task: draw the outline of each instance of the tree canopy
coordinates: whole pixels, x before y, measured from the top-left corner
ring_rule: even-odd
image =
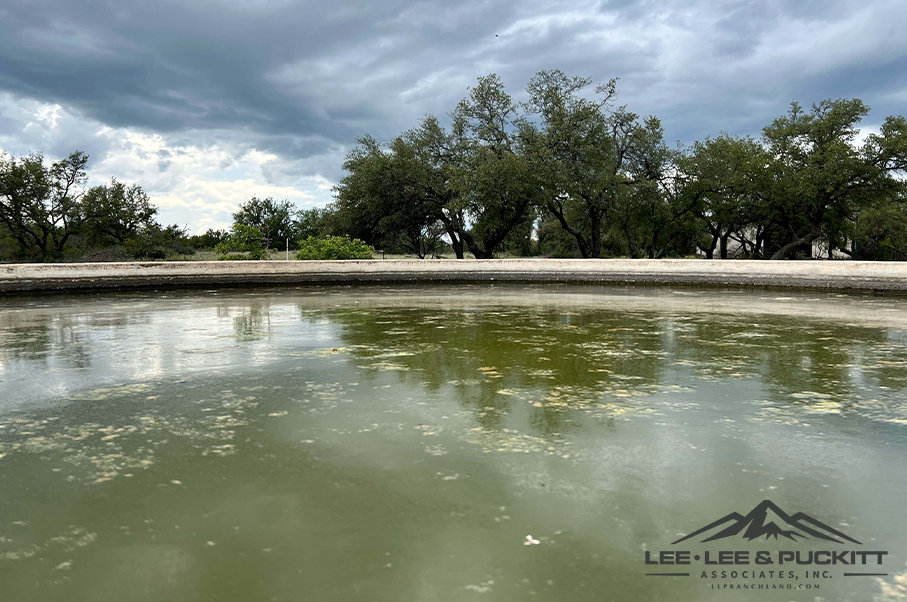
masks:
[[[686,256],[699,253],[707,257],[791,258],[811,254],[815,242],[823,244],[829,256],[850,255],[896,257],[907,232],[902,232],[907,125],[903,116],[888,117],[879,132],[861,138],[858,127],[870,109],[858,99],[823,100],[806,111],[797,103],[766,127],[759,138],[733,136],[723,132],[687,146],[668,146],[659,119],[641,116],[618,104],[617,79],[597,85],[590,79],[550,70],[537,73],[528,83],[524,102],[515,102],[495,73],[480,78],[450,113],[448,129],[433,115],[384,144],[365,134],[343,164],[346,174],[335,190],[335,203],[330,207],[340,231],[380,245],[425,257],[443,243],[460,259],[466,250],[479,259],[498,253],[593,257],[613,256],[654,257]],[[880,215],[892,217],[888,228],[881,229]]]
[[[233,215],[234,224],[239,224],[259,229],[263,235],[263,244],[266,249],[277,247],[282,248],[285,242],[291,239],[295,241],[297,237],[295,220],[296,214],[296,207],[287,200],[277,201],[270,197],[260,199],[253,195],[251,199],[241,204],[238,209]]]
[[[142,258],[164,258],[170,255],[190,252],[184,229],[174,226],[163,227],[156,220],[157,209],[139,185],[127,185],[114,179],[107,184],[86,188],[87,178],[85,168],[89,157],[79,150],[65,158],[48,164],[40,153],[17,158],[0,155],[0,256],[10,259],[48,261],[74,257],[90,257],[90,251],[101,249],[114,250],[101,258],[109,259]]]
[[[130,257],[168,257],[197,248],[256,247],[242,253],[263,254],[263,250],[347,236],[383,250],[422,258],[444,256],[490,258],[497,254],[595,258],[620,256],[788,259],[813,256],[907,260],[907,119],[889,115],[875,133],[860,132],[870,108],[859,99],[822,100],[807,109],[795,102],[756,137],[720,132],[688,145],[668,145],[658,117],[639,115],[620,103],[617,79],[600,83],[554,69],[536,73],[516,101],[495,73],[480,77],[444,119],[430,115],[384,142],[364,133],[343,160],[344,173],[328,206],[300,210],[289,201],[254,196],[237,207],[231,231],[213,230],[188,238],[183,228],[158,224],[157,209],[139,185],[114,180],[88,189],[85,167],[89,157],[80,151],[50,163],[39,153],[17,158],[0,155],[0,258],[22,260],[58,260],[109,248]]]

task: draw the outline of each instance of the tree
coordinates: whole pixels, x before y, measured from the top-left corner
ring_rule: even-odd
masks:
[[[541,174],[531,155],[525,152],[527,139],[519,134],[528,131],[526,124],[497,74],[480,77],[468,96],[459,103],[452,115],[453,121],[448,160],[452,193],[448,200],[443,218],[445,225],[456,233],[476,258],[492,258],[494,252],[520,222],[525,220],[527,211],[539,198]]]
[[[419,128],[405,132],[391,142],[386,182],[393,188],[386,197],[394,204],[394,208],[380,223],[382,231],[398,245],[420,258],[436,255],[441,246],[441,238],[445,232],[451,234],[442,220],[444,207],[451,196],[445,182],[439,182],[439,167],[433,155],[431,128],[436,124],[424,119]],[[456,243],[457,237],[453,234],[450,239]],[[462,256],[462,245],[458,257]]]
[[[616,94],[616,79],[595,88],[598,98],[590,100],[581,94],[593,82],[589,78],[569,77],[559,70],[537,72],[526,87],[530,98],[525,105],[529,113],[539,115],[541,123],[537,132],[532,124],[528,124],[532,151],[538,158],[546,181],[542,184],[543,206],[575,240],[581,257],[601,257],[603,221],[607,212],[615,209],[622,188],[632,184],[625,172],[625,164],[634,129],[638,126],[637,117],[623,108],[611,110]]]
[[[158,225],[155,219],[158,210],[151,202],[148,196],[138,184],[128,186],[114,178],[110,183],[90,188],[82,198],[80,210],[84,219],[83,234],[91,246],[105,246],[109,244],[123,244],[126,240]]]
[[[688,153],[681,157],[678,165],[680,192],[684,202],[690,206],[697,219],[697,225],[704,235],[695,244],[712,260],[717,247],[721,259],[728,259],[728,241],[734,237],[744,251],[754,255],[758,254],[765,233],[760,206],[761,195],[766,186],[767,166],[771,159],[758,141],[748,137],[743,138],[723,134],[694,143]]]
[[[230,235],[215,248],[220,260],[236,260],[241,259],[260,260],[266,258],[267,249],[264,244],[265,237],[260,229],[240,223],[234,223]]]
[[[904,117],[889,117],[878,134],[870,135],[858,146],[856,126],[869,110],[858,100],[823,101],[807,113],[794,103],[789,113],[766,127],[760,140],[722,135],[696,143],[689,149],[668,147],[658,118],[641,117],[616,104],[616,80],[609,81],[587,94],[592,80],[555,70],[538,72],[527,85],[528,101],[516,105],[496,75],[483,76],[452,112],[449,132],[430,116],[386,145],[366,135],[343,163],[347,174],[335,190],[334,230],[389,248],[404,249],[421,257],[433,252],[442,228],[458,258],[468,249],[477,258],[490,258],[497,251],[591,257],[614,254],[653,258],[690,255],[697,247],[709,257],[729,258],[734,241],[741,256],[784,258],[810,251],[813,241],[826,242],[831,257],[837,249],[846,253],[897,253],[900,248],[899,228],[883,228],[886,219],[900,225],[900,204],[885,199],[903,199],[907,128]],[[570,239],[554,235],[555,223]]]
[[[233,215],[234,224],[240,224],[257,228],[263,233],[265,248],[270,248],[274,245],[282,246],[285,240],[295,240],[297,236],[294,219],[296,211],[295,206],[287,200],[277,201],[270,197],[260,199],[254,196],[250,200],[240,204],[239,209]]]
[[[348,154],[343,164],[343,168],[347,173],[334,189],[335,200],[340,230],[344,233],[372,244],[381,244],[380,220],[393,208],[387,195],[392,186],[388,185],[390,174],[389,164],[390,159],[380,143],[368,134],[357,140],[357,144]]]
[[[813,242],[824,236],[834,248],[843,246],[842,236],[859,212],[900,185],[891,175],[895,172],[904,170],[907,153],[907,124],[903,117],[888,117],[879,135],[870,135],[862,146],[856,146],[857,126],[869,112],[869,107],[857,99],[823,100],[806,113],[795,101],[786,115],[777,119],[763,130],[763,140],[773,158],[771,166],[773,181],[767,195],[769,211],[775,230],[773,259],[793,258],[801,250],[809,251]]]
[[[540,256],[559,258],[575,258],[580,256],[575,238],[569,234],[552,214],[549,212],[542,215],[537,222],[535,230],[537,238],[535,250]]]
[[[164,227],[154,222],[144,226],[139,231],[129,238],[125,239],[123,246],[128,253],[135,258],[162,260],[175,256],[194,254],[195,250],[188,242],[186,229],[174,224]]]
[[[882,200],[877,204],[864,210],[857,218],[850,236],[851,247],[843,250],[854,259],[873,260],[907,260],[907,197],[901,196]]]
[[[459,191],[451,185],[459,163],[455,152],[453,136],[444,129],[435,117],[430,115],[422,119],[418,127],[410,132],[408,139],[418,148],[420,171],[424,191],[437,211],[436,218],[440,221],[457,259],[463,259],[465,244],[463,233],[468,230],[468,222],[463,204],[459,202]]]
[[[438,250],[445,227],[441,221],[443,205],[448,197],[438,191],[437,170],[423,123],[422,127],[400,134],[386,148],[369,136],[361,138],[358,145],[348,155],[343,168],[348,172],[335,189],[336,205],[344,232],[387,249],[401,249],[420,258],[435,254]]]
[[[229,236],[229,232],[225,230],[215,229],[210,228],[201,235],[194,235],[189,238],[189,244],[196,249],[213,249],[222,242]]]
[[[618,81],[613,79],[595,88],[595,96],[590,98],[583,93],[592,83],[591,78],[569,77],[559,70],[537,72],[526,87],[530,99],[524,105],[530,115],[538,115],[539,125],[527,121],[523,137],[530,141],[530,150],[540,168],[543,206],[574,239],[582,257],[600,257],[603,250],[603,236],[608,230],[622,234],[631,258],[646,254],[651,257],[661,256],[672,251],[682,233],[686,237],[686,230],[681,223],[687,211],[673,204],[672,172],[677,154],[666,147],[660,122],[654,116],[643,119],[623,106],[615,106]]]
[[[17,245],[22,255],[43,260],[61,257],[67,244],[85,220],[94,216],[84,212],[80,204],[87,178],[84,168],[89,158],[84,152],[75,151],[66,158],[46,165],[42,154],[38,153],[18,158],[0,156],[0,219]]]
[[[297,213],[294,231],[298,239],[304,240],[309,237],[319,237],[333,234],[334,224],[336,220],[336,208],[329,206],[325,207],[315,207],[308,209],[301,210]]]

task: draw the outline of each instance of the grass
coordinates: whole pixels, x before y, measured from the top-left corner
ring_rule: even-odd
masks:
[[[200,250],[192,255],[179,255],[168,259],[167,261],[214,261],[218,260],[217,254],[212,250]],[[373,255],[372,259],[385,259],[389,260],[394,259],[415,259],[415,256],[411,255],[382,253],[378,252]],[[287,254],[285,250],[280,251],[270,250],[267,259],[272,260],[287,260]],[[455,255],[451,253],[447,255],[443,254],[439,257],[446,259],[455,259]],[[290,249],[289,254],[289,259],[293,261],[297,250]]]

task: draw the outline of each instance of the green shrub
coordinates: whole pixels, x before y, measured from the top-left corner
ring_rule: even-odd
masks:
[[[231,234],[225,230],[216,230],[209,228],[206,232],[200,235],[196,235],[189,237],[188,242],[191,247],[195,249],[214,249],[219,244],[225,241]]]
[[[111,246],[109,247],[91,249],[85,252],[78,260],[82,262],[117,262],[128,261],[134,258],[121,246]]]
[[[177,225],[172,225],[165,227],[154,224],[144,228],[133,236],[125,240],[122,245],[123,249],[132,257],[136,259],[165,260],[173,258],[177,256],[193,254],[194,250],[186,243],[186,232]]]
[[[322,239],[311,236],[300,242],[300,249],[295,258],[301,260],[334,260],[357,259],[371,259],[374,251],[373,247],[358,239],[351,239],[345,236],[329,236]]]
[[[252,226],[235,223],[228,237],[214,247],[219,260],[260,260],[265,258],[266,252],[264,245],[264,236],[260,229]]]
[[[864,210],[858,217],[856,224],[852,245],[854,249],[852,259],[871,260],[907,260],[907,203],[895,201],[879,201],[877,205]]]

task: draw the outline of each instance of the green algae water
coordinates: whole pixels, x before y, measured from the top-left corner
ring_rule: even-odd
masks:
[[[442,287],[351,287],[133,293],[0,299],[0,601],[225,600],[398,601],[907,600],[907,298],[826,294],[651,288],[479,285]],[[714,564],[722,551],[746,552],[749,564]],[[736,526],[736,533],[703,544],[702,538]],[[672,543],[727,517],[708,534]],[[682,550],[690,564],[664,564]],[[778,560],[785,551],[815,563]],[[754,563],[758,551],[771,563]]]

